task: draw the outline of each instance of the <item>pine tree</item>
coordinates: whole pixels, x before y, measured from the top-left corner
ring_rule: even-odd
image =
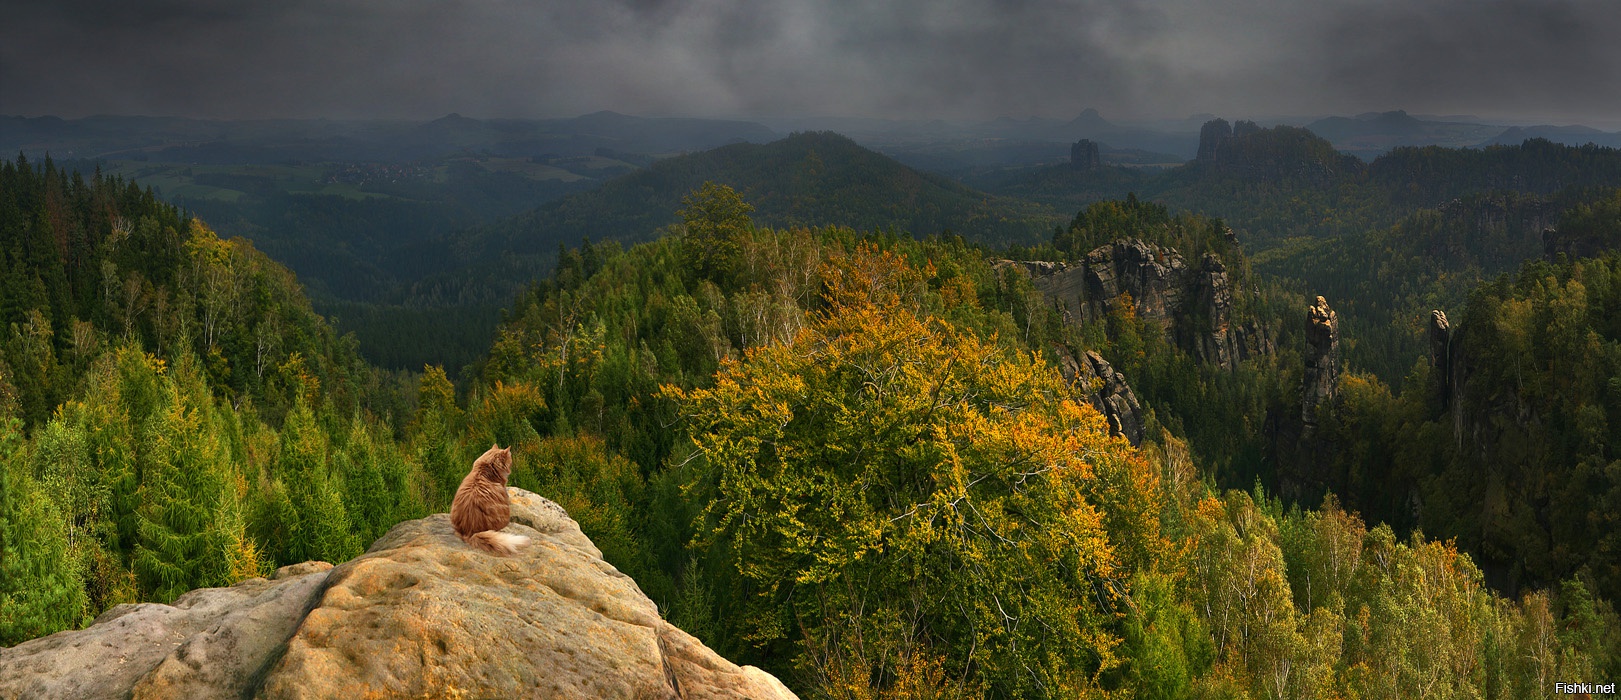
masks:
[[[342,562],[360,553],[360,545],[342,498],[342,485],[329,464],[330,452],[329,439],[316,420],[313,410],[300,397],[288,414],[281,433],[275,475],[287,488],[292,517],[285,550],[277,560],[283,564],[314,560]]]
[[[166,602],[193,588],[226,585],[231,578],[234,523],[226,522],[225,515],[237,510],[236,495],[230,487],[229,451],[219,436],[212,400],[193,362],[185,361],[172,379],[165,378],[166,405],[150,417],[142,430],[145,445],[141,483],[142,505],[137,512],[137,542],[133,562],[145,594]]]

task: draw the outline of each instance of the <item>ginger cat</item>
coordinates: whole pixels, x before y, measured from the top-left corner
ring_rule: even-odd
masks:
[[[510,522],[510,504],[505,485],[513,464],[509,448],[503,449],[493,446],[478,458],[455,494],[450,512],[450,519],[455,533],[468,544],[476,549],[502,556],[510,556],[530,541],[528,537],[500,532]]]

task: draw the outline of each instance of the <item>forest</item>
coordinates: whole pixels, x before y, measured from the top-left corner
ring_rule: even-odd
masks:
[[[523,239],[529,259],[480,262],[519,293],[467,365],[381,370],[313,308],[297,277],[265,253],[121,178],[20,158],[0,165],[0,647],[86,624],[119,602],[170,601],[191,588],[228,585],[303,560],[347,561],[398,522],[445,510],[469,462],[493,442],[514,448],[512,484],[554,499],[674,623],[731,659],[760,666],[809,698],[1516,698],[1546,695],[1554,680],[1621,676],[1621,541],[1618,536],[1621,423],[1621,184],[1615,151],[1536,144],[1478,150],[1399,149],[1367,166],[1325,150],[1306,131],[1236,129],[1233,147],[1152,181],[1113,171],[1046,237],[1005,203],[967,205],[962,186],[907,179],[918,219],[898,219],[838,188],[737,188],[676,172],[683,191],[671,222],[633,219],[633,236]],[[1009,259],[1083,268],[1120,239],[1207,271],[1220,262],[1231,307],[1191,305],[1188,318],[1166,317],[1129,293],[1070,316]],[[1339,310],[1341,352],[1332,399],[1302,414],[1309,301],[1321,293]],[[1142,439],[1134,445],[1097,406],[1101,380],[1065,369],[1090,351],[1113,363],[1143,405]],[[1197,338],[1242,329],[1266,339],[1264,352],[1214,363]],[[500,251],[560,205],[469,237]],[[1078,201],[1056,171],[1008,186],[1061,193],[1050,206]],[[798,163],[841,146],[833,136],[796,140]],[[399,314],[381,322],[399,339],[418,321]],[[1432,308],[1454,319],[1441,336],[1430,326]],[[445,296],[484,281],[444,279]],[[773,199],[777,191],[805,191],[815,202]],[[1190,282],[1186,299],[1215,298]]]

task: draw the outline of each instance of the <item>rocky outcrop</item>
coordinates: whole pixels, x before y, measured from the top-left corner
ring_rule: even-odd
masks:
[[[1043,261],[1018,261],[1004,260],[997,263],[998,268],[1011,267],[1020,271],[1031,279],[1033,287],[1050,303],[1056,307],[1065,323],[1077,324],[1083,319],[1090,318],[1087,306],[1087,272],[1084,266],[1066,263]]]
[[[756,668],[736,666],[664,620],[632,579],[616,570],[559,506],[530,492],[509,488],[513,501],[511,530],[531,537],[533,543],[512,557],[495,557],[470,549],[455,536],[444,513],[398,524],[361,557],[336,567],[316,561],[282,569],[271,579],[252,579],[228,588],[193,590],[170,604],[119,605],[84,630],[63,632],[0,651],[0,698],[347,698],[497,697],[787,699],[796,697],[775,678]]]
[[[1303,128],[1281,125],[1265,129],[1251,121],[1239,121],[1231,125],[1221,119],[1214,119],[1202,125],[1196,161],[1206,172],[1219,172],[1247,179],[1270,180],[1300,180],[1318,186],[1326,186],[1340,176],[1364,171],[1366,166],[1354,156],[1338,153],[1330,142]]]
[[[1232,368],[1236,352],[1230,327],[1232,300],[1225,266],[1220,257],[1212,253],[1206,253],[1201,264],[1197,296],[1199,309],[1208,326],[1205,332],[1198,335],[1195,339],[1196,354],[1204,361],[1228,369]]]
[[[1217,150],[1222,142],[1232,137],[1232,127],[1226,120],[1218,118],[1206,122],[1201,126],[1199,144],[1195,160],[1202,162],[1211,162],[1215,160]]]
[[[1562,230],[1551,226],[1544,226],[1541,235],[1544,257],[1548,262],[1559,263],[1562,256],[1570,260],[1597,256],[1621,246],[1621,241],[1615,240],[1614,234],[1599,227],[1588,227],[1593,230],[1581,231]]]
[[[1183,309],[1183,300],[1188,284],[1189,268],[1181,254],[1175,250],[1133,238],[1118,240],[1090,251],[1085,260],[1087,297],[1094,315],[1102,316],[1124,302],[1124,295],[1129,295],[1137,317],[1156,322],[1168,335]]]
[[[1442,409],[1446,408],[1449,402],[1451,391],[1451,326],[1445,313],[1440,310],[1432,310],[1428,334],[1430,361],[1439,389],[1439,396]]]
[[[1275,343],[1266,327],[1253,321],[1235,325],[1232,321],[1234,303],[1230,280],[1224,261],[1216,253],[1206,253],[1202,259],[1195,286],[1195,305],[1191,313],[1178,325],[1184,339],[1180,342],[1204,362],[1231,370],[1244,360],[1275,353]]]
[[[1304,384],[1302,394],[1302,420],[1308,432],[1316,426],[1316,416],[1318,407],[1331,402],[1337,393],[1338,377],[1338,332],[1337,315],[1322,296],[1317,296],[1314,304],[1307,309],[1304,357]]]
[[[1141,407],[1134,393],[1124,377],[1096,352],[1089,351],[1079,360],[1066,348],[1059,348],[1060,371],[1065,380],[1087,387],[1087,399],[1107,420],[1111,434],[1125,437],[1134,446],[1140,445],[1144,436],[1145,424]]]
[[[1275,352],[1275,344],[1268,329],[1255,322],[1233,324],[1234,294],[1226,264],[1215,252],[1204,254],[1197,269],[1192,269],[1177,250],[1134,239],[1122,239],[1090,251],[1082,262],[1071,263],[1004,260],[997,267],[1013,267],[1028,276],[1036,288],[1068,324],[1101,319],[1130,299],[1135,316],[1158,325],[1165,338],[1205,362],[1230,370],[1243,360]]]
[[[1074,170],[1092,170],[1101,166],[1100,148],[1098,144],[1088,139],[1081,139],[1073,144],[1071,150],[1071,165]]]

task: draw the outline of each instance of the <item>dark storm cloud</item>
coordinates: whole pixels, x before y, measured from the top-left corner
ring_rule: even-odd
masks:
[[[1325,34],[1325,43],[1343,48],[1329,57],[1325,77],[1349,98],[1386,104],[1417,100],[1440,104],[1483,103],[1477,109],[1506,108],[1525,112],[1552,111],[1621,117],[1621,5],[1609,0],[1446,0],[1425,3],[1381,2],[1340,9]]]
[[[901,0],[889,3],[695,0],[363,0],[264,2],[81,0],[0,3],[0,113],[146,113],[225,117],[324,116],[430,117],[453,111],[482,116],[569,115],[603,108],[644,114],[905,116],[914,117],[1070,116],[1091,105],[1110,115],[1313,113],[1402,108],[1418,111],[1620,118],[1621,14],[1610,0],[1329,0],[1321,3],[1280,0]]]

